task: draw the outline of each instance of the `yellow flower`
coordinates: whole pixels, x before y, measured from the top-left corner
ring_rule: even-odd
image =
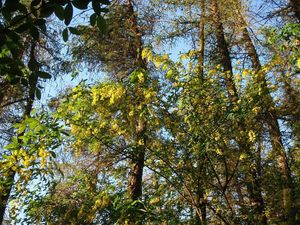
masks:
[[[245,70],[242,71],[242,76],[244,77],[248,75],[249,73],[249,71]]]
[[[134,110],[130,111],[128,115],[131,117],[134,115],[134,111],[132,111]]]
[[[253,111],[256,115],[260,110],[260,107],[255,107],[252,109],[252,113]]]
[[[181,60],[185,60],[188,59],[188,55],[186,54],[182,54],[180,58]]]
[[[101,199],[97,199],[95,202],[95,206],[99,208],[101,208],[102,204],[102,203]]]
[[[144,145],[144,140],[143,139],[139,139],[138,141],[138,145]]]
[[[150,99],[152,95],[152,93],[150,92],[146,92],[145,95],[145,99]]]
[[[144,83],[145,77],[144,79],[144,74],[140,72],[139,74],[138,72],[138,76],[137,74],[139,81],[139,83]]]
[[[218,133],[215,133],[214,139],[217,141],[220,140],[221,136],[220,133],[216,132]]]
[[[160,201],[159,197],[158,197],[151,199],[149,202],[149,204],[153,205],[154,204],[158,203]]]
[[[30,160],[29,159],[25,159],[23,163],[26,168],[28,168],[30,165]]]
[[[21,191],[21,186],[19,182],[17,185],[17,189],[20,194]]]
[[[113,123],[111,127],[114,131],[115,130],[119,129],[119,128],[118,124],[114,123]]]
[[[92,106],[96,105],[99,100],[99,96],[98,91],[96,88],[93,88],[92,91],[91,96],[92,94]]]
[[[244,153],[242,153],[239,158],[240,160],[244,160],[246,158],[246,154]]]
[[[223,155],[223,151],[222,153],[221,149],[218,148],[214,151],[219,155]]]
[[[255,132],[252,130],[250,130],[248,134],[249,140],[251,142],[253,142],[255,140],[256,136]]]
[[[47,163],[46,158],[43,157],[41,160],[41,167],[42,169],[45,168],[46,164]]]

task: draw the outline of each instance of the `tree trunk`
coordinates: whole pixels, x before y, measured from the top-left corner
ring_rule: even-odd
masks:
[[[269,126],[271,141],[272,149],[275,154],[277,158],[277,165],[279,169],[282,181],[282,206],[284,210],[284,221],[287,221],[286,224],[291,225],[295,224],[296,218],[296,211],[295,207],[293,203],[294,199],[294,192],[293,183],[287,156],[285,152],[279,129],[279,125],[276,117],[274,116],[275,114],[272,109],[267,115],[268,119],[267,121]]]
[[[198,59],[197,66],[199,71],[200,77],[203,81],[203,76],[204,56],[205,36],[204,38],[205,24],[205,16],[206,10],[205,8],[206,0],[200,0],[201,15],[200,18],[199,28],[198,43]]]
[[[294,14],[297,19],[299,23],[300,21],[300,4],[299,0],[290,0],[290,4],[291,8],[294,13]]]
[[[295,142],[294,146],[296,147],[299,146],[300,148],[300,100],[299,98],[300,94],[300,90],[298,90],[292,87],[291,82],[292,84],[292,80],[289,78],[284,77],[284,87],[283,85],[284,90],[285,100],[283,108],[281,111],[281,115],[286,116],[288,116],[290,120],[289,123],[291,127],[293,136],[294,136]]]
[[[16,172],[12,170],[8,173],[10,173],[10,175],[7,179],[8,184],[7,185],[7,186],[3,188],[5,189],[4,194],[0,194],[0,224],[4,223],[3,222],[7,204],[14,184],[14,181],[16,173]],[[29,117],[32,110],[35,97],[35,90],[38,82],[38,78],[39,77],[35,76],[30,84],[29,89],[29,93],[27,99],[27,103],[24,110],[23,117],[23,118],[28,117]],[[33,41],[31,42],[30,57],[31,59],[35,59],[35,53],[36,43],[37,42]],[[24,132],[18,135],[19,138],[21,136],[24,135]],[[18,138],[18,142],[20,143],[22,141]]]
[[[203,162],[201,158],[201,156],[199,156],[198,163],[199,173],[197,177],[198,177],[198,181],[196,193],[197,195],[196,200],[197,198],[197,205],[196,207],[200,210],[201,214],[201,218],[197,213],[196,216],[196,224],[201,225],[206,225],[207,223],[207,215],[206,208],[207,208],[205,199],[204,198],[204,182],[203,178],[205,177],[206,170]],[[198,44],[198,58],[197,67],[200,79],[203,81],[204,77],[204,57],[205,39],[204,34],[205,28],[206,0],[200,0],[200,5],[201,13],[199,25]]]
[[[136,135],[137,141],[142,140],[142,144],[137,147],[135,152],[132,158],[132,165],[130,173],[129,182],[129,187],[128,187],[131,199],[136,201],[142,197],[142,180],[144,164],[145,150],[146,138],[145,134],[146,126],[145,120],[144,122],[142,118],[139,118],[136,129]],[[130,22],[131,26],[130,28],[135,36],[135,47],[135,57],[138,63],[136,64],[145,70],[147,69],[146,62],[141,58],[141,53],[143,45],[136,15],[134,9],[132,0],[128,0],[128,12],[130,16]]]
[[[136,149],[136,158],[134,155],[132,161],[132,165],[129,178],[129,183],[128,190],[129,188],[130,198],[133,200],[139,200],[142,196],[142,180],[144,164],[145,150],[145,148],[144,147],[140,147]]]
[[[212,9],[212,21],[215,27],[215,33],[217,41],[218,48],[220,52],[221,62],[221,64],[225,73],[225,83],[230,102],[235,104],[238,100],[238,96],[236,87],[233,80],[233,72],[230,55],[227,43],[225,39],[225,36],[223,27],[223,23],[222,23],[218,5],[217,0],[213,0],[211,5]]]
[[[254,68],[258,75],[257,79],[257,83],[261,85],[264,101],[261,102],[261,107],[266,109],[266,121],[268,125],[271,141],[272,148],[278,160],[278,167],[280,171],[282,180],[283,180],[282,193],[283,202],[282,203],[285,213],[284,217],[290,221],[286,224],[294,224],[295,220],[295,209],[293,205],[293,189],[294,191],[288,160],[285,151],[281,136],[281,132],[279,126],[276,113],[274,109],[275,104],[269,91],[266,80],[265,75],[261,70],[261,66],[259,58],[254,45],[250,37],[249,33],[247,29],[247,24],[242,15],[241,12],[238,12],[239,18],[240,23],[241,21],[243,39],[246,49],[251,60]]]
[[[196,224],[199,225],[207,225],[207,220],[206,205],[206,201],[204,198],[204,185],[203,180],[202,182],[203,177],[200,177],[201,181],[199,183],[197,189],[197,200],[196,198],[197,204],[197,208],[200,209],[201,214],[201,218],[197,213],[196,216]],[[205,173],[205,168],[203,168],[199,175]]]
[[[236,105],[239,99],[237,91],[235,84],[233,80],[233,72],[230,55],[227,42],[226,42],[223,25],[221,21],[220,11],[217,0],[213,0],[212,3],[213,25],[214,23],[217,43],[221,57],[221,63],[223,67],[225,74],[225,83],[231,105]],[[254,204],[254,212],[256,212],[256,219],[257,223],[262,224],[267,224],[266,217],[261,215],[265,215],[264,204],[261,192],[261,186],[258,178],[257,173],[258,168],[249,168],[251,176],[251,180],[250,185],[247,185],[248,190],[251,200]],[[248,154],[251,154],[251,145],[247,139],[247,137],[243,137],[238,143],[240,149]],[[238,129],[242,134],[246,132],[246,124],[242,121],[238,121]]]

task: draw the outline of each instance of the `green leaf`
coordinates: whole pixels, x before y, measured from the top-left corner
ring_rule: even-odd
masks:
[[[68,40],[69,35],[68,30],[68,28],[65,28],[62,33],[63,39],[66,43]]]
[[[17,11],[18,9],[19,0],[6,0],[4,5],[4,9],[5,7],[8,11],[13,12]]]
[[[54,5],[46,4],[44,4],[41,8],[40,12],[40,16],[44,18],[46,18],[53,14],[53,13],[55,10],[55,9]]]
[[[90,16],[90,24],[91,26],[95,26],[97,21],[97,15],[98,14],[94,13]]]
[[[19,145],[17,141],[14,141],[15,139],[13,141],[13,142],[5,146],[5,149],[15,149],[19,148]]]
[[[1,9],[1,13],[5,20],[10,21],[12,19],[12,15],[11,11],[4,7],[4,8]]]
[[[101,14],[101,8],[100,1],[98,0],[93,0],[92,2],[92,6],[95,13],[99,15]]]
[[[34,26],[31,26],[30,33],[32,37],[36,40],[39,40],[39,36],[40,36],[38,28]]]
[[[39,88],[37,88],[36,87],[35,94],[38,100],[39,99],[40,101],[41,97],[41,92]]]
[[[20,123],[22,124],[19,124],[17,133],[20,134],[24,132],[26,128],[26,124],[24,123]]]
[[[42,26],[45,25],[46,21],[45,19],[38,19],[34,21],[34,24],[38,26]]]
[[[72,19],[73,15],[73,7],[71,3],[69,3],[65,8],[64,12],[65,24],[68,26],[70,23]]]
[[[31,87],[30,89],[30,93],[33,94],[35,90],[35,88],[37,81],[38,76],[36,72],[32,72],[30,75],[28,81],[29,79],[29,83]]]
[[[43,79],[51,79],[52,76],[48,73],[46,72],[40,71],[35,72],[37,73],[38,77],[42,78]]]
[[[136,83],[138,81],[138,77],[136,72],[133,72],[129,77],[130,82],[132,83]]]
[[[53,158],[56,158],[57,157],[55,152],[53,151],[49,151],[49,152]]]
[[[61,130],[61,133],[65,135],[66,136],[70,136],[70,132],[66,130]]]
[[[83,10],[88,8],[88,3],[89,5],[90,0],[73,0],[72,3],[76,8]]]
[[[70,32],[71,33],[76,35],[80,35],[81,34],[81,30],[80,32],[77,28],[73,27],[68,27],[68,28]]]
[[[62,21],[63,19],[64,21],[64,9],[61,5],[57,5],[55,8],[55,11],[54,12],[57,18]]]
[[[36,128],[38,126],[40,126],[40,122],[35,118],[29,117],[24,121],[30,126],[28,127],[32,130]],[[39,88],[35,89],[38,90],[38,89]]]
[[[33,71],[37,70],[38,66],[39,68],[39,64],[34,58],[30,58],[29,63],[28,61],[28,66],[31,71]]]
[[[97,25],[100,31],[105,34],[106,32],[107,34],[107,25],[105,19],[100,15],[98,15],[97,20]]]

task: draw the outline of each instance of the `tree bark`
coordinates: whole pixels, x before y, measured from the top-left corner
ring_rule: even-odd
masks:
[[[297,18],[298,22],[300,22],[300,4],[298,0],[290,0],[290,4],[291,8],[294,13],[295,17]]]
[[[289,122],[290,126],[292,129],[292,133],[294,137],[295,141],[294,147],[300,146],[300,100],[299,98],[300,94],[300,90],[295,89],[291,84],[293,81],[289,78],[284,77],[284,84],[283,88],[284,88],[285,101],[283,107],[281,111],[281,115],[286,116],[288,116],[290,120]]]
[[[201,179],[199,183],[196,191],[197,195],[196,201],[197,205],[196,207],[200,210],[201,214],[201,218],[196,212],[196,224],[199,225],[207,225],[207,206],[206,201],[204,195],[205,192],[203,178],[201,177],[197,179]],[[203,165],[202,167],[203,167],[199,175],[201,176],[204,172],[205,174],[205,169]]]
[[[129,187],[130,198],[135,201],[141,199],[142,195],[142,180],[144,164],[145,150],[144,146],[136,148],[136,156],[133,156],[132,161],[132,165],[131,170],[129,176],[130,174],[129,180],[129,184],[128,189]]]
[[[204,53],[205,39],[204,35],[205,27],[205,16],[206,10],[205,8],[206,0],[200,0],[200,5],[201,13],[199,25],[198,44],[198,62],[197,64],[200,76],[200,77],[203,81],[203,76],[204,76],[203,72],[204,62]]]
[[[225,38],[224,30],[222,22],[219,8],[217,0],[213,0],[212,5],[213,23],[215,27],[215,32],[218,46],[221,57],[221,63],[223,67],[225,74],[225,83],[231,105],[236,105],[239,99],[237,91],[235,84],[233,80],[233,71],[228,45]],[[264,203],[261,192],[261,186],[258,178],[257,173],[258,168],[249,168],[251,176],[251,181],[247,187],[251,200],[254,204],[254,212],[256,212],[255,219],[257,223],[262,224],[267,224],[266,217],[264,216],[265,212],[264,207]],[[239,146],[242,151],[248,153],[246,154],[251,154],[251,145],[247,139],[247,137],[242,137],[242,140],[237,141]],[[238,129],[242,134],[246,132],[246,124],[242,121],[238,121]]]
[[[283,200],[282,205],[285,212],[284,218],[289,221],[287,224],[291,225],[295,223],[295,208],[293,205],[294,191],[292,178],[288,161],[282,140],[280,128],[278,123],[278,119],[276,113],[274,109],[275,104],[269,91],[266,80],[265,75],[261,70],[262,67],[255,47],[251,39],[247,28],[247,24],[240,11],[238,13],[242,28],[242,34],[245,47],[252,62],[254,68],[258,75],[257,79],[257,83],[261,85],[264,101],[261,101],[261,107],[265,108],[266,114],[266,122],[268,126],[271,139],[271,143],[273,151],[278,159],[277,161],[278,167],[280,171],[283,182],[282,191],[282,196]]]
[[[136,129],[136,135],[137,141],[142,140],[143,144],[138,146],[133,156],[131,161],[132,165],[130,173],[129,182],[129,187],[128,187],[131,199],[136,201],[142,197],[142,180],[144,164],[145,150],[146,139],[145,135],[146,125],[142,118],[139,118]],[[134,9],[132,0],[128,0],[128,12],[130,16],[130,22],[131,26],[130,28],[133,32],[135,36],[135,48],[135,52],[137,63],[140,67],[146,70],[147,68],[145,61],[141,58],[141,53],[143,45],[136,15]]]
[[[204,188],[204,183],[203,179],[205,176],[206,170],[203,162],[201,158],[201,156],[199,156],[198,163],[197,167],[199,168],[199,173],[197,177],[198,177],[197,188],[196,192],[197,196],[197,206],[195,207],[199,208],[199,209],[201,213],[201,218],[197,213],[196,216],[196,224],[201,225],[206,225],[207,223],[207,212],[206,208],[207,208],[206,202],[204,198],[205,189]],[[202,82],[204,78],[204,58],[205,38],[204,36],[205,32],[205,28],[206,0],[200,0],[200,6],[201,12],[199,25],[198,44],[198,58],[197,67],[200,78]]]
[[[225,84],[227,88],[227,92],[231,103],[236,103],[238,100],[238,96],[236,87],[233,80],[233,71],[231,61],[231,59],[228,47],[225,37],[224,31],[218,4],[217,0],[213,0],[211,5],[212,9],[211,8],[212,14],[212,21],[215,27],[215,33],[217,41],[218,48],[220,52],[221,62],[221,64],[225,73]]]
[[[8,173],[11,175],[7,178],[7,186],[3,188],[5,189],[4,194],[0,194],[0,224],[4,223],[3,222],[6,209],[7,205],[14,183],[16,172],[12,170]],[[23,117],[25,120],[25,117],[29,117],[32,110],[35,97],[35,90],[38,82],[38,78],[39,77],[35,76],[30,84],[29,89],[29,93],[27,99],[27,103],[24,110]],[[30,57],[31,59],[35,59],[35,56],[36,42],[34,41],[31,42]],[[20,136],[24,135],[24,132],[18,135],[18,142],[22,142],[19,138]]]

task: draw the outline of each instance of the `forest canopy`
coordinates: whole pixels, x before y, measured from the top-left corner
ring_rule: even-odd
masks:
[[[111,0],[0,0],[0,224],[50,224],[94,225],[133,224],[244,225],[295,225],[300,223],[300,7],[298,0]]]

